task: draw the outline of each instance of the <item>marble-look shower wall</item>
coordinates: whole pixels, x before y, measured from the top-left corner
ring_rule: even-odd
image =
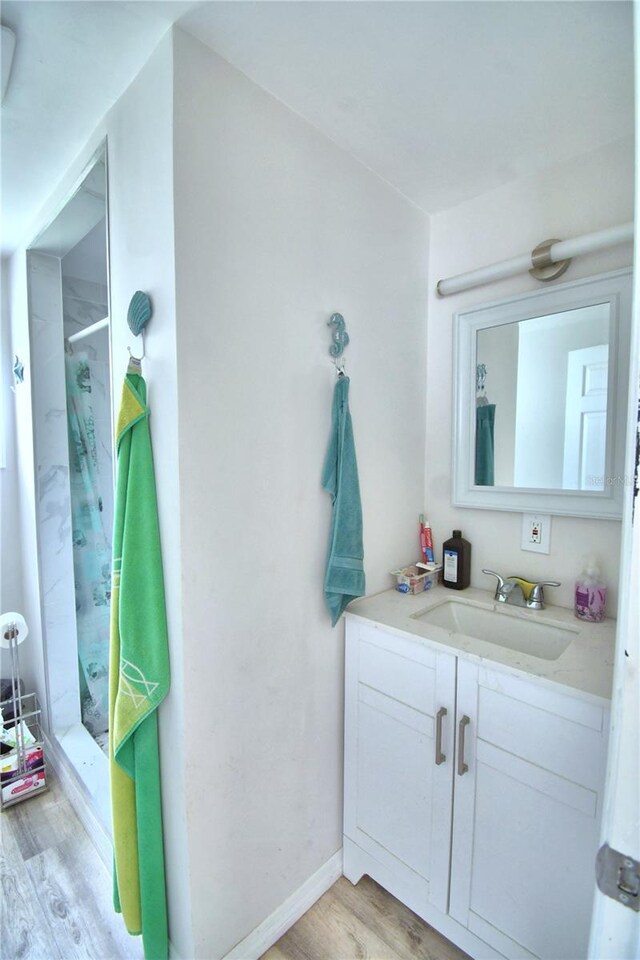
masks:
[[[113,458],[112,413],[110,381],[109,338],[108,328],[104,328],[73,345],[76,355],[82,352],[87,356],[89,364],[98,459],[98,471],[101,482],[100,494],[102,498],[105,530],[110,536],[113,525]],[[81,329],[102,319],[108,315],[108,293],[106,285],[62,274],[62,286],[64,326],[64,336],[67,337]]]
[[[62,278],[63,312],[64,320],[64,336],[68,337],[79,330],[104,318],[108,313],[108,294],[106,284],[69,276],[63,273]]]
[[[95,428],[98,468],[98,474],[100,478],[100,491],[103,507],[103,525],[110,549],[112,544],[114,494],[114,475],[111,406],[110,375],[110,365],[108,357],[108,330],[103,330],[94,336],[94,340],[103,339],[107,345],[97,350],[96,359],[89,359],[89,365]]]
[[[36,483],[38,543],[43,627],[51,713],[50,722],[54,732],[64,731],[80,719],[79,683],[77,657],[74,575],[70,517],[69,465],[65,382],[62,292],[60,261],[55,257],[30,251],[28,258],[33,415]]]

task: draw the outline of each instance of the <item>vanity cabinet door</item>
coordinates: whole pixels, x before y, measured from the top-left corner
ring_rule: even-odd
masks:
[[[345,788],[344,835],[395,876],[401,879],[414,907],[431,902],[446,913],[449,868],[453,755],[453,720],[455,700],[455,656],[436,652],[419,643],[355,621],[347,621],[345,732]]]
[[[457,768],[455,777],[450,915],[505,956],[573,960],[587,955],[605,767],[608,712],[602,701],[563,694],[539,683],[513,677],[461,660],[458,665],[457,726],[466,716],[464,762],[469,769]]]

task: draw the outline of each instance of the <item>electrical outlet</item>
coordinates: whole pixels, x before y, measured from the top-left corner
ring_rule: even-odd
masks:
[[[550,540],[551,516],[536,514],[523,514],[521,550],[549,554],[550,550]]]
[[[542,540],[542,525],[538,519],[529,522],[529,543],[534,544],[541,544]]]

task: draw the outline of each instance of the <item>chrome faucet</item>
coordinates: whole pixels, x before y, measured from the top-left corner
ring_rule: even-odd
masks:
[[[503,578],[495,570],[483,569],[482,573],[495,576],[497,580],[495,595],[495,600],[500,603],[506,603],[538,610],[544,609],[544,586],[558,587],[562,584],[557,581],[549,581],[533,582],[514,576]]]

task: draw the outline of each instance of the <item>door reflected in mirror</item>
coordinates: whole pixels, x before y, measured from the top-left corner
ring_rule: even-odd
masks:
[[[478,331],[476,347],[476,392],[475,485],[526,488],[602,491],[605,487],[610,304],[603,303],[484,328]]]

